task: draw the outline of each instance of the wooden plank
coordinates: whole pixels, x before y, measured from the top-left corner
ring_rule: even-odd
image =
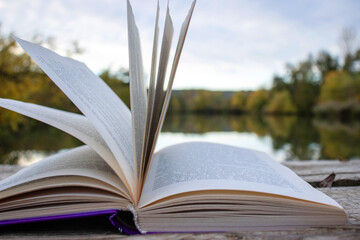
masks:
[[[269,240],[276,239],[288,239],[297,240],[304,239],[308,240],[313,239],[321,239],[342,240],[359,239],[360,234],[360,230],[359,226],[350,226],[343,226],[328,228],[310,228],[287,231],[244,231],[220,233],[179,233],[157,234],[146,235],[128,236],[111,232],[97,233],[92,233],[91,230],[86,232],[48,233],[41,232],[43,233],[32,232],[28,233],[24,232],[18,233],[12,233],[4,235],[0,234],[0,239],[81,239],[79,240],[88,239],[110,239],[133,240],[143,240],[147,239],[151,240],[160,239],[190,240],[192,239],[196,240],[215,239],[233,240],[238,239],[265,239]]]
[[[353,178],[356,177],[358,178],[360,173],[360,160],[340,161],[318,160],[316,161],[308,161],[288,162],[284,162],[284,165],[287,166],[295,172],[302,177],[306,177],[320,175],[328,175],[333,172],[337,174],[342,174],[350,176]]]
[[[360,228],[360,186],[356,186],[358,187],[344,187],[322,188],[318,188],[318,189],[332,198],[336,201],[344,208],[348,215],[350,225],[358,225]]]
[[[318,160],[314,161],[292,161],[282,163],[290,168],[300,176],[314,174],[328,174],[332,172],[344,173],[355,173],[360,174],[360,160],[341,161],[335,160]]]
[[[308,182],[315,186],[318,183],[328,176],[329,174],[334,173],[336,174],[335,180],[333,186],[360,186],[360,160],[342,161],[329,161],[319,160],[317,161],[312,161],[290,162],[285,162],[284,164],[294,171],[298,175]]]
[[[360,229],[349,227],[345,228],[334,228],[330,229],[326,228],[310,228],[294,231],[287,231],[245,232],[211,233],[199,233],[167,234],[140,235],[138,236],[127,236],[116,234],[95,234],[91,235],[81,234],[75,235],[67,234],[51,235],[47,234],[39,235],[32,234],[24,235],[9,235],[2,237],[0,235],[0,239],[74,239],[84,240],[86,239],[103,240],[113,239],[130,240],[154,240],[158,239],[187,240],[203,240],[207,239],[242,240],[252,239],[265,240],[285,239],[298,240],[323,240],[327,239],[336,240],[359,240]]]

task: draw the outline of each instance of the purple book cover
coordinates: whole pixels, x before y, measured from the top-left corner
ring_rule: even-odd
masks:
[[[139,230],[137,229],[133,218],[133,214],[129,211],[123,211],[116,209],[109,209],[105,210],[102,210],[76,213],[47,216],[36,217],[15,219],[5,220],[0,221],[0,226],[10,225],[31,223],[40,222],[45,222],[50,221],[71,219],[78,218],[83,218],[95,216],[108,216],[109,223],[110,223],[120,231],[120,232],[131,235],[140,234]]]

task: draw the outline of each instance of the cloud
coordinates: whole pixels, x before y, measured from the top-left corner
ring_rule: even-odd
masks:
[[[295,63],[306,58],[309,53],[315,54],[323,48],[334,54],[340,54],[336,43],[341,29],[348,25],[360,30],[360,16],[357,11],[360,5],[358,1],[312,1],[308,0],[286,1],[268,1],[230,0],[224,1],[209,0],[197,2],[174,86],[180,88],[243,89],[254,89],[265,85],[269,85],[272,75],[283,71],[286,62]],[[15,31],[18,36],[29,39],[36,33],[41,33],[46,36],[54,36],[58,45],[57,51],[63,53],[72,40],[78,40],[85,49],[85,54],[77,57],[96,72],[110,66],[114,69],[128,66],[126,8],[126,1],[104,0],[106,1],[89,0],[85,1],[57,0],[50,1],[42,0],[29,1],[25,0],[10,1],[0,0],[0,18],[5,32]],[[145,71],[149,72],[153,36],[156,1],[133,0],[132,3],[137,23],[140,31]],[[170,7],[175,27],[174,45],[176,42],[179,29],[192,0],[170,1]],[[161,0],[161,20],[164,18],[167,1]]]

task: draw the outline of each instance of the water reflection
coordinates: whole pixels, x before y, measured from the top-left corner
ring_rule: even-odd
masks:
[[[336,121],[332,121],[314,120],[314,125],[320,135],[320,142],[323,143],[322,151],[322,155],[332,159],[333,158],[341,159],[358,158],[360,157],[360,122],[352,122],[348,124],[342,124]]]
[[[279,161],[286,160],[331,159],[347,159],[360,157],[360,122],[342,123],[338,121],[329,121],[307,118],[300,118],[293,116],[284,116],[280,117],[270,116],[253,116],[247,115],[243,116],[227,115],[170,115],[166,118],[157,149],[180,142],[197,140],[223,143],[265,151]],[[20,164],[25,165],[58,151],[75,147],[81,145],[81,142],[65,133],[41,123],[36,123],[17,132],[13,132],[7,128],[0,130],[0,163],[7,164]]]
[[[310,118],[301,118],[294,116],[264,116],[240,115],[242,116],[226,115],[185,115],[181,116],[173,115],[169,115],[165,122],[163,132],[174,132],[183,133],[184,137],[187,133],[200,134],[212,132],[236,132],[240,136],[246,133],[252,133],[256,134],[258,141],[258,146],[248,146],[263,150],[261,139],[268,137],[271,140],[266,142],[272,147],[267,152],[277,158],[281,155],[281,160],[297,160],[320,159],[347,159],[360,157],[360,122],[342,123],[338,121],[328,121]],[[228,138],[225,143],[247,147],[248,144],[246,140],[237,139],[244,142],[234,142],[234,139]]]
[[[45,156],[51,155],[56,152],[66,149],[82,145],[83,143],[71,136],[59,130],[39,122],[35,122],[34,124],[30,124],[25,128],[15,132],[7,128],[0,128],[0,164],[15,164],[28,165],[33,162],[37,161]]]

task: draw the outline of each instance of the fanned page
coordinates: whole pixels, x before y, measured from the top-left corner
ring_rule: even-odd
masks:
[[[138,29],[136,25],[133,13],[130,3],[127,1],[128,32],[129,60],[130,86],[130,97],[132,120],[133,145],[134,165],[136,166],[135,171],[135,175],[137,182],[140,177],[140,170],[145,129],[146,108],[147,106],[146,102],[147,100],[146,91],[143,73],[143,68],[141,50],[139,34]],[[140,194],[139,189],[136,195]]]
[[[175,54],[171,69],[170,76],[166,92],[165,93],[163,89],[164,85],[160,77],[160,83],[159,81],[159,76],[157,82],[153,111],[153,114],[151,115],[149,136],[148,137],[149,141],[148,142],[146,151],[144,175],[146,176],[146,171],[153,154],[156,144],[158,136],[161,130],[166,113],[170,98],[171,94],[172,87],[178,65],[188,29],[192,15],[196,2],[196,0],[194,0],[191,6],[186,18],[183,23],[179,37]],[[166,45],[172,35],[172,25],[170,16],[169,11],[167,12],[168,16],[167,19],[168,27],[165,26],[164,32],[163,43],[164,51],[162,51],[163,56],[160,56],[160,63],[159,67],[158,72],[166,72],[166,66],[162,66],[161,62],[162,62],[161,58],[168,59],[167,45]],[[164,46],[165,41],[165,47]]]
[[[192,4],[187,16],[182,25],[175,54],[170,74],[169,81],[166,92],[163,107],[161,113],[160,119],[158,124],[157,133],[158,134],[161,129],[168,106],[170,100],[173,82],[174,82],[176,72],[180,58],[189,26],[194,9],[196,2],[196,0],[192,3]]]
[[[154,143],[155,138],[154,138],[156,130],[157,123],[158,123],[164,98],[165,97],[164,90],[165,77],[167,68],[170,51],[173,33],[173,24],[170,15],[169,8],[167,8],[165,25],[164,27],[163,38],[162,42],[158,69],[157,74],[155,91],[154,96],[154,102],[151,116],[147,117],[151,117],[149,127],[147,149],[145,150],[144,163],[143,162],[144,168],[142,173],[144,176],[147,164],[150,160],[151,156],[151,149]]]
[[[145,133],[144,137],[142,153],[141,166],[140,170],[141,174],[140,183],[144,182],[143,181],[144,174],[145,170],[145,162],[147,150],[149,143],[149,139],[150,125],[153,114],[154,103],[155,95],[155,81],[156,73],[158,44],[159,26],[158,28],[159,16],[159,1],[157,4],[156,20],[155,23],[154,35],[151,66],[150,80],[148,92],[147,107],[146,119],[145,128]]]
[[[9,99],[0,99],[0,106],[43,122],[66,132],[82,141],[97,152],[117,174],[120,179],[124,179],[124,175],[115,158],[105,142],[94,127],[85,116],[38,105]]]
[[[253,150],[246,149],[219,144],[202,142],[191,142],[171,146],[164,149],[155,154],[151,162],[138,208],[142,208],[147,205],[164,198],[174,195],[187,192],[206,190],[226,190],[258,192],[278,195],[335,206],[341,208],[334,200],[312,187],[287,168],[269,157],[264,153]]]
[[[133,157],[131,139],[132,138],[131,127],[131,115],[129,110],[126,106],[106,84],[97,76],[88,69],[85,64],[75,60],[61,56],[47,49],[35,44],[16,38],[17,41],[32,58],[55,83],[74,103],[91,122],[101,135],[113,153],[126,178],[126,181],[130,187],[130,191],[133,198],[136,188],[134,174]]]

